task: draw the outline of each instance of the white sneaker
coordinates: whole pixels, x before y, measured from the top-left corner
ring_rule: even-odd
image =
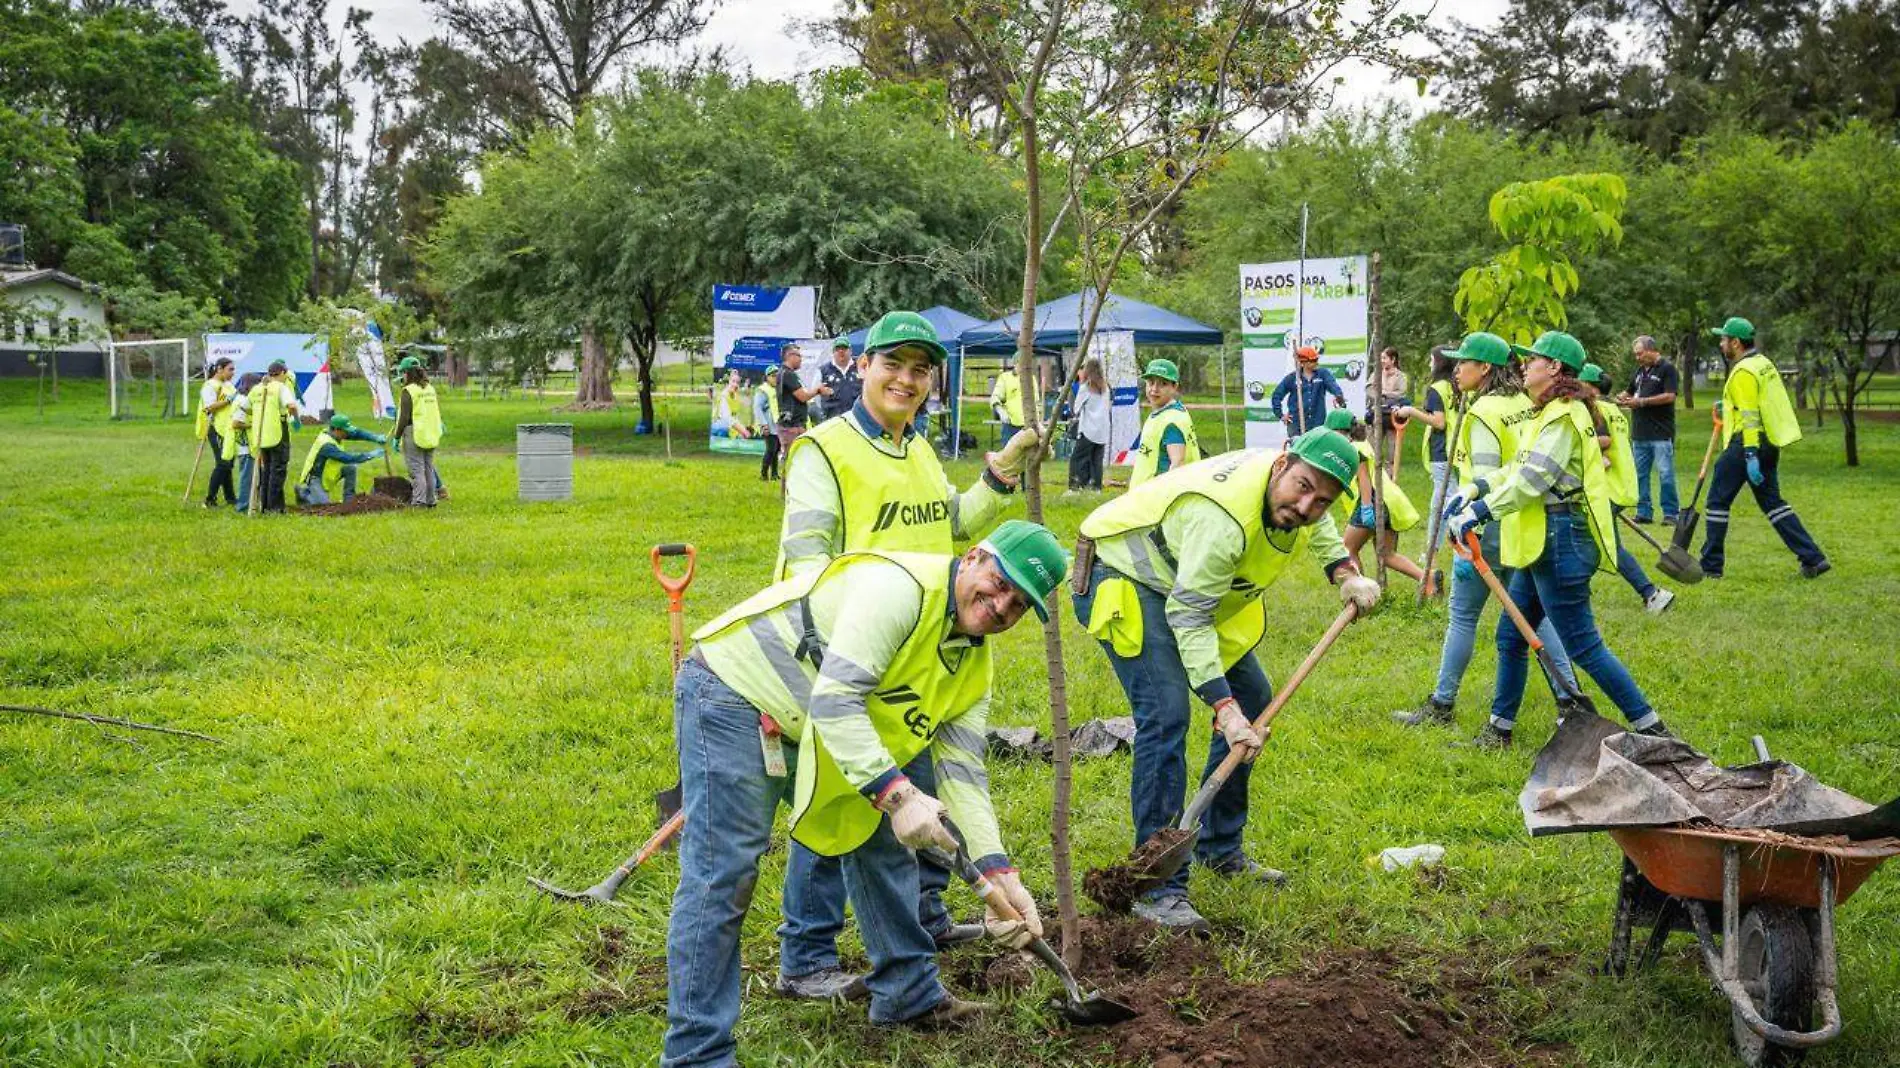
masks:
[[[1676,597],[1672,591],[1659,587],[1645,600],[1645,607],[1647,612],[1652,615],[1661,615],[1671,606]]]

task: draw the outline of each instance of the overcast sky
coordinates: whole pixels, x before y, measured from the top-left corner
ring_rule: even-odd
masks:
[[[841,49],[821,48],[799,29],[799,23],[827,16],[837,7],[835,0],[724,0],[713,15],[699,44],[725,46],[738,65],[749,67],[756,76],[772,79],[791,78],[810,70],[851,63],[851,56]],[[372,25],[381,35],[418,43],[437,33],[431,9],[419,0],[338,0],[331,10],[339,31],[346,7],[356,6],[373,12]],[[1431,100],[1420,100],[1412,83],[1394,84],[1376,70],[1361,66],[1341,71],[1347,80],[1335,97],[1336,106],[1357,106],[1388,96],[1418,110],[1431,105]],[[1408,0],[1407,11],[1430,12],[1434,23],[1448,22],[1452,16],[1482,26],[1495,21],[1508,6],[1508,0]],[[255,9],[254,0],[232,0],[231,9],[244,15]]]

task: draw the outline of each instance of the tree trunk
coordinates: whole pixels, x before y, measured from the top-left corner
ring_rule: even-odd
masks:
[[[638,378],[638,396],[640,416],[640,424],[652,430],[657,429],[653,398],[654,391],[653,370],[655,359],[654,347],[650,345],[643,347],[636,345],[635,355]]]
[[[467,388],[470,371],[468,360],[455,349],[451,348],[445,352],[443,374],[449,385],[456,388]]]
[[[577,376],[577,387],[574,403],[575,407],[600,407],[611,406],[615,399],[612,388],[613,354],[604,342],[597,324],[590,322],[581,325],[581,362]]]
[[[1850,390],[1840,405],[1840,412],[1844,435],[1846,465],[1850,467],[1858,467],[1860,463],[1858,451],[1857,428],[1854,398]]]

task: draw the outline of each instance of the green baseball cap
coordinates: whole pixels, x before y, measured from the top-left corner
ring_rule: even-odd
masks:
[[[1573,336],[1564,332],[1551,330],[1541,334],[1529,348],[1513,345],[1512,349],[1519,357],[1527,359],[1533,356],[1538,356],[1553,359],[1573,371],[1581,372],[1587,361],[1587,354],[1581,343]]]
[[[398,364],[396,368],[397,372],[405,372],[412,369],[422,369],[423,365],[421,360],[417,357],[413,356],[405,356]]]
[[[875,352],[910,344],[918,345],[929,352],[933,363],[942,363],[947,357],[947,351],[941,343],[934,327],[919,313],[901,310],[888,312],[874,323],[868,330],[864,347],[865,352]]]
[[[780,365],[775,365],[768,366],[763,373],[763,377],[775,377],[780,374],[781,369]]]
[[[1053,533],[1043,526],[1029,521],[1013,519],[1000,524],[979,546],[993,556],[1006,579],[1023,594],[1039,617],[1045,621],[1049,618],[1047,600],[1066,578],[1069,563],[1068,556]]]
[[[1327,413],[1324,422],[1325,429],[1340,432],[1344,432],[1351,429],[1357,420],[1350,411],[1343,409],[1333,409]]]
[[[1474,361],[1502,367],[1508,363],[1513,347],[1501,337],[1490,332],[1476,332],[1466,336],[1452,355],[1454,359]]]
[[[1755,328],[1749,320],[1739,317],[1729,317],[1722,327],[1710,331],[1714,336],[1732,338],[1746,342],[1752,342],[1755,337]]]
[[[1595,384],[1602,382],[1603,370],[1600,366],[1593,363],[1585,363],[1579,373],[1580,380],[1586,383]]]
[[[331,429],[340,430],[348,430],[353,429],[353,425],[348,417],[342,414],[335,414],[329,420],[328,425]]]
[[[834,349],[843,348],[849,350],[851,346],[847,336],[839,336],[833,339],[831,346]]]
[[[1147,363],[1141,376],[1144,380],[1152,378],[1164,380],[1174,384],[1179,384],[1179,369],[1174,361],[1166,359],[1154,359]]]
[[[1349,440],[1335,430],[1322,428],[1309,431],[1294,439],[1288,446],[1288,453],[1335,479],[1343,487],[1349,484],[1360,461],[1360,456]]]

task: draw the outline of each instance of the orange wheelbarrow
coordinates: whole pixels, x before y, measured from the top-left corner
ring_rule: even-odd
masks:
[[[1628,973],[1632,931],[1639,924],[1651,927],[1651,936],[1635,966],[1640,971],[1654,964],[1672,931],[1693,930],[1705,965],[1731,1007],[1733,1041],[1743,1062],[1752,1067],[1796,1065],[1810,1049],[1834,1040],[1843,1029],[1838,1005],[1834,912],[1889,857],[1900,855],[1900,838],[1855,842],[1840,838],[1815,838],[1711,828],[1612,828],[1607,831],[1625,856],[1606,971],[1619,977]],[[1758,755],[1767,760],[1766,747],[1757,740]]]

